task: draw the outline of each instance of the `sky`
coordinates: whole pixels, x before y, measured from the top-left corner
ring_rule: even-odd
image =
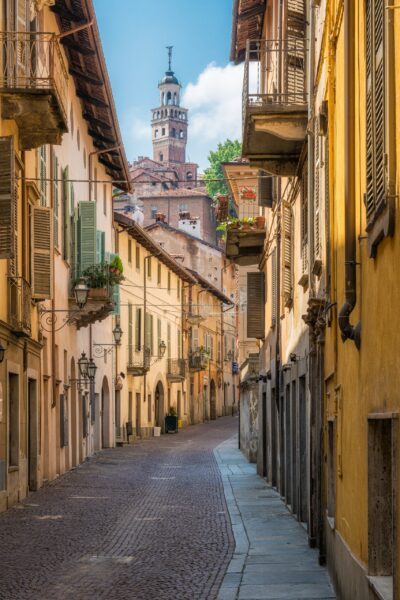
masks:
[[[157,86],[168,66],[166,45],[174,45],[172,67],[182,86],[181,105],[189,109],[189,125],[187,159],[198,163],[202,169],[206,168],[208,153],[227,138],[240,138],[241,126],[241,105],[242,67],[229,64],[229,56],[233,0],[94,0],[96,13],[122,134],[128,160],[132,162],[139,155],[152,156],[150,121],[150,110],[158,105],[159,99]]]

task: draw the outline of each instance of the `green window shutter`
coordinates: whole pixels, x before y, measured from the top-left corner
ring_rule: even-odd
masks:
[[[15,177],[15,168],[14,145],[12,136],[0,137],[0,259],[11,259],[16,258],[16,233],[17,201]]]
[[[53,226],[54,246],[58,248],[59,244],[59,234],[58,230],[59,224],[59,193],[58,170],[58,158],[53,151],[53,214],[54,222]]]
[[[114,306],[113,315],[119,316],[120,314],[120,286],[118,285],[114,285],[113,288],[113,294],[112,292],[113,302]]]
[[[68,165],[63,171],[63,256],[64,260],[69,261],[70,259],[70,201],[71,187],[69,181],[69,170]]]
[[[130,356],[132,352],[133,339],[132,337],[133,335],[133,308],[131,303],[128,303],[128,349]]]
[[[167,325],[167,357],[170,358],[171,358],[171,326],[169,322]]]
[[[102,262],[101,257],[101,236],[102,232],[97,230],[96,233],[96,264],[100,264]]]
[[[33,207],[32,212],[32,233],[31,237],[32,243],[32,297],[36,299],[52,299],[52,294],[53,269],[52,252],[53,247],[52,240],[52,212],[50,208],[44,207]]]
[[[153,328],[154,323],[154,319],[153,315],[150,315],[150,344],[151,356],[154,356],[154,326]]]
[[[81,201],[79,204],[79,223],[78,227],[79,249],[79,271],[82,272],[96,263],[96,203],[88,201]]]
[[[247,274],[247,337],[250,338],[263,339],[265,335],[265,301],[264,297],[265,293],[265,280],[263,272],[251,272]]]
[[[135,346],[139,351],[141,348],[141,329],[142,313],[142,309],[137,307],[136,311],[135,330]]]
[[[162,328],[162,324],[160,319],[157,319],[157,353],[160,358],[160,345],[162,337],[161,338]]]

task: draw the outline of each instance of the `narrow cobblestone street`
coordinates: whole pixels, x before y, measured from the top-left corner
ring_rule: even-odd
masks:
[[[102,451],[93,458],[36,493],[31,494],[25,501],[0,516],[0,599],[34,600],[163,599],[211,600],[215,598],[234,549],[234,543],[220,473],[212,450],[237,431],[237,418],[227,417],[211,423],[188,428],[180,433],[142,441],[133,446]]]

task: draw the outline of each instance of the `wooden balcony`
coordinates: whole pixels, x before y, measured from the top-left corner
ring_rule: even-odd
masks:
[[[306,39],[292,36],[284,40],[248,40],[244,73],[243,100],[243,156],[249,160],[251,165],[259,167],[274,175],[283,176],[295,176],[301,149],[306,138],[308,115],[307,97],[305,83]]]
[[[179,382],[184,380],[186,375],[186,361],[181,358],[176,359],[168,359],[167,364],[167,379],[171,382]]]
[[[132,375],[139,376],[144,375],[145,372],[149,371],[150,367],[151,352],[149,348],[144,346],[139,348],[132,345],[128,345],[128,353],[127,372]]]
[[[68,75],[57,38],[53,33],[23,32],[0,32],[0,81],[1,113],[2,119],[15,119],[19,129],[19,142],[21,150],[27,150],[46,144],[60,144],[63,134],[68,130],[67,111]]]
[[[10,276],[8,279],[8,321],[13,329],[13,333],[18,336],[22,336],[31,337],[31,298],[32,300],[31,288],[27,281],[22,277],[14,277]]]

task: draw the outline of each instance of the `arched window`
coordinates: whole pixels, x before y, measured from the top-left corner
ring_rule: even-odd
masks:
[[[176,105],[177,103],[177,95],[175,91],[173,99],[173,104]]]
[[[153,119],[156,119],[157,118],[157,114],[156,110],[153,114]]]
[[[159,161],[162,162],[163,162],[163,155],[161,152],[159,155]]]
[[[171,134],[174,139],[176,136],[176,129],[174,128],[172,128],[172,130]]]
[[[164,105],[165,98],[164,97],[164,92],[162,92],[161,99],[161,104]]]
[[[170,91],[167,94],[167,105],[170,105],[172,100],[172,95]]]
[[[155,129],[154,136],[156,138],[158,138],[159,130],[157,129]]]
[[[192,172],[188,171],[186,174],[186,178],[188,182],[189,180],[189,182],[193,180],[193,176]]]
[[[157,113],[157,117],[159,120],[160,116],[160,111],[158,111]]]
[[[165,136],[165,129],[163,126],[162,131],[162,136]]]
[[[184,138],[184,134],[183,130],[180,130],[179,135],[180,139],[183,139]]]

